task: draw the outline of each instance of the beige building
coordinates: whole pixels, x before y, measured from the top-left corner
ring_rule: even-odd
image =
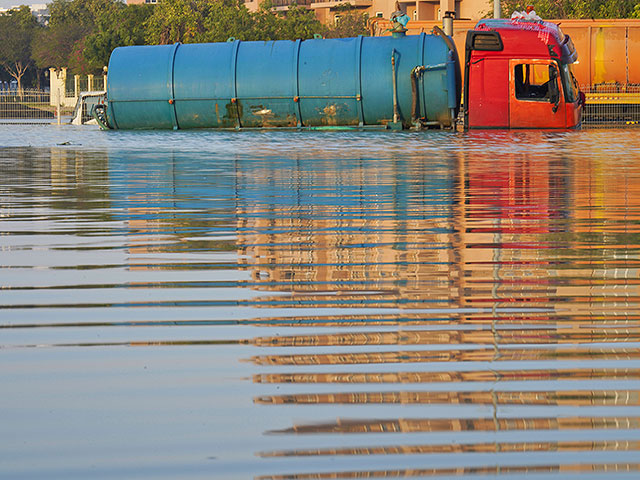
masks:
[[[483,17],[493,9],[492,0],[398,0],[401,9],[414,20],[440,20],[446,11],[455,12],[455,18],[477,20]],[[314,10],[318,19],[324,23],[334,22],[338,14],[338,6],[348,3],[364,13],[368,13],[370,17],[380,17],[388,19],[396,9],[396,0],[297,0],[297,4]],[[295,0],[272,0],[277,9],[287,9]],[[245,4],[249,10],[255,11],[264,0],[246,0]]]
[[[401,10],[408,14],[412,20],[426,21],[431,20],[440,20],[446,11],[455,12],[455,19],[462,19],[477,20],[486,16],[489,12],[493,12],[493,0],[398,0]],[[324,23],[334,22],[339,14],[338,7],[347,3],[371,17],[389,18],[392,12],[396,11],[396,0],[271,0],[277,10],[286,10],[293,3],[314,10],[318,19]],[[256,11],[264,0],[245,0],[246,7],[251,11]],[[127,0],[128,4],[156,3],[160,0]]]

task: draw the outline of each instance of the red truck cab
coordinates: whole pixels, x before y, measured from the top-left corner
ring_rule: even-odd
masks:
[[[584,98],[571,71],[571,64],[577,61],[577,52],[569,36],[565,35],[556,24],[539,20],[503,19],[481,20],[474,29],[467,32],[465,55],[464,118],[465,128],[505,128],[568,129],[580,127]]]

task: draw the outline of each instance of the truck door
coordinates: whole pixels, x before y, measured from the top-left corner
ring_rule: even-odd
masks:
[[[565,107],[565,100],[559,80],[559,73],[556,63],[550,60],[526,59],[509,59],[509,112],[510,128],[566,128]]]

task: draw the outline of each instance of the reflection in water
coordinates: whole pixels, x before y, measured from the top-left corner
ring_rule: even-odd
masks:
[[[333,139],[346,148],[325,148],[278,152],[146,154],[134,151],[103,152],[23,149],[0,150],[5,180],[1,187],[3,269],[14,274],[3,279],[1,309],[12,316],[0,322],[1,346],[13,350],[137,347],[136,352],[158,347],[196,349],[240,348],[229,368],[243,360],[252,390],[228,393],[252,401],[241,417],[275,418],[260,434],[242,443],[261,463],[251,472],[258,478],[360,478],[555,473],[594,473],[603,475],[639,471],[634,459],[640,448],[640,163],[599,152],[596,143],[572,143],[572,136],[530,133],[504,138],[471,134],[428,143],[398,151],[375,147],[348,154],[349,137]],[[321,460],[350,457],[344,469]],[[404,465],[403,454],[422,459],[411,468]],[[438,455],[446,461],[431,468],[429,456]],[[294,462],[299,457],[319,459],[311,465]],[[224,327],[233,333],[222,337],[217,332]]]
[[[593,418],[571,417],[549,418],[456,418],[420,419],[402,418],[394,420],[360,420],[338,419],[337,423],[325,424],[297,425],[288,429],[268,432],[274,434],[360,433],[388,433],[433,432],[499,431],[556,430],[581,430],[612,429],[617,430],[638,429],[640,425],[640,417],[601,417]]]
[[[526,452],[547,451],[587,451],[596,450],[625,451],[640,450],[640,441],[604,441],[600,442],[586,441],[568,441],[566,442],[554,442],[484,443],[468,444],[406,445],[371,447],[343,448],[308,450],[297,450],[269,452],[260,456],[267,457],[314,456],[347,455],[396,455],[429,454],[476,453]]]
[[[304,394],[258,397],[255,402],[269,404],[317,404],[321,403],[340,404],[358,404],[379,403],[402,404],[449,404],[524,405],[565,405],[574,406],[597,405],[628,405],[635,406],[639,405],[639,391],[584,391],[572,390],[551,392],[541,391],[523,392],[519,391],[463,392],[404,391],[390,392],[350,392],[314,394]]]
[[[263,480],[298,480],[367,478],[390,478],[409,477],[413,478],[437,476],[489,475],[506,475],[543,473],[548,474],[557,474],[561,477],[568,474],[585,473],[600,473],[607,476],[622,473],[636,472],[640,470],[640,464],[635,463],[627,464],[596,464],[592,465],[576,464],[551,465],[499,466],[413,469],[370,471],[317,473],[305,474],[260,476],[256,479]]]
[[[315,373],[291,373],[261,374],[253,376],[254,382],[260,383],[412,383],[461,382],[492,382],[561,380],[610,379],[640,379],[640,369],[579,369],[565,369],[545,370],[541,369],[519,370],[477,370],[446,372],[367,372]]]

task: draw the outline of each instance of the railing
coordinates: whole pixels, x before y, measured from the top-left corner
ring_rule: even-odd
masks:
[[[76,75],[66,78],[65,85],[65,96],[70,97],[76,97],[81,92],[92,90],[103,90],[102,78],[96,76],[91,83],[96,84],[100,83],[94,89],[94,85],[89,86],[89,76],[83,75],[84,76]]]
[[[273,0],[272,2],[273,6],[277,7],[290,6],[294,4],[301,6],[307,6],[320,0]]]
[[[636,84],[627,85],[617,84],[602,84],[580,88],[586,95],[586,105],[583,114],[583,127],[621,127],[640,126],[640,85]]]
[[[74,97],[75,95],[76,83],[73,76],[70,76],[65,79],[64,92],[64,96],[67,97]]]
[[[50,105],[50,96],[48,92],[33,90],[22,90],[22,92],[14,90],[10,91],[4,90],[0,92],[0,123],[23,123],[27,120],[33,121],[52,120],[55,118],[55,113],[56,109]]]

